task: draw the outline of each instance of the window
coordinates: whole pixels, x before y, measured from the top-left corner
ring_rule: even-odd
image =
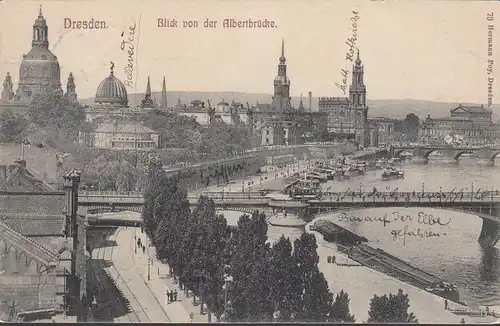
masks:
[[[266,130],[266,134],[269,135],[270,134],[269,130]]]
[[[266,144],[269,144],[269,138],[266,138]]]

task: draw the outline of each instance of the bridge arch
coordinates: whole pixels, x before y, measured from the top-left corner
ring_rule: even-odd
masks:
[[[493,152],[493,154],[491,156],[491,160],[493,163],[495,159],[500,153],[500,151],[495,151],[497,152]]]
[[[445,154],[441,152],[439,148],[434,148],[436,149],[431,149],[426,151],[423,156],[423,158],[427,160],[432,153],[436,152],[440,153],[444,155]]]
[[[475,158],[479,158],[478,157],[477,153],[471,150],[458,150],[454,155],[454,160],[458,160],[460,156],[462,156],[464,154],[472,154]]]

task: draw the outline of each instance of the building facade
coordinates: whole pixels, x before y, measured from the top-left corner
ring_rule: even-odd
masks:
[[[496,143],[500,136],[500,125],[493,123],[491,110],[482,106],[473,106],[460,104],[457,108],[450,110],[450,117],[432,118],[429,116],[422,122],[420,130],[421,134],[421,141],[428,144],[443,145],[450,144],[450,140],[459,139],[461,144],[471,146],[479,146]]]
[[[366,87],[364,83],[364,67],[360,59],[358,52],[352,72],[352,80],[349,89],[349,97],[319,97],[318,104],[319,111],[327,113],[328,127],[328,132],[354,134],[357,142],[364,146],[370,146],[368,118],[368,108],[366,104]]]
[[[375,117],[368,120],[377,125],[377,131],[378,129],[377,137],[377,141],[378,145],[384,145],[393,143],[400,142],[404,134],[404,121],[397,119],[385,117]]]

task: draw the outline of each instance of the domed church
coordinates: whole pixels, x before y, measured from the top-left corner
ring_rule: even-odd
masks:
[[[45,19],[43,16],[41,6],[39,14],[33,26],[33,33],[32,48],[27,54],[23,56],[23,60],[20,66],[19,75],[19,85],[15,97],[15,101],[28,103],[32,100],[34,96],[46,90],[49,90],[63,93],[60,80],[60,67],[57,58],[48,48],[49,44],[48,37],[48,27]]]
[[[37,95],[46,92],[53,92],[59,95],[63,95],[60,78],[60,68],[57,57],[49,50],[48,29],[47,22],[43,15],[41,5],[39,13],[33,25],[32,49],[24,55],[19,70],[19,80],[17,90],[14,92],[12,77],[9,71],[6,75],[2,87],[0,103],[0,109],[12,109],[19,112],[25,110],[33,98]],[[72,102],[76,102],[77,100],[73,75],[70,73],[68,80],[66,95],[70,97]]]

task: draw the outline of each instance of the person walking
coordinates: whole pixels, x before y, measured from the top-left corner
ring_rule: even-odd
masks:
[[[145,253],[145,249],[146,249],[144,245],[143,244],[142,249],[143,253]]]
[[[173,295],[173,301],[177,301],[177,297],[178,293],[177,290],[174,290]]]
[[[169,304],[171,301],[172,303],[172,291],[167,291],[168,299]]]

